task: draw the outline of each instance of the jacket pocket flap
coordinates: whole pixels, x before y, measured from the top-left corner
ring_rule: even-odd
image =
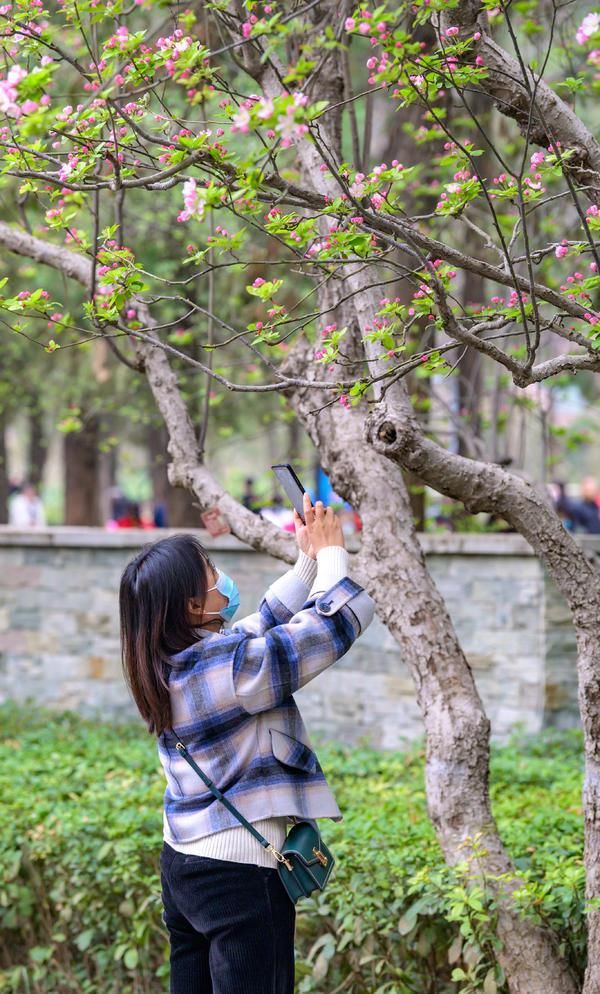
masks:
[[[273,753],[280,763],[314,773],[317,767],[317,761],[314,752],[304,743],[275,728],[269,728]]]

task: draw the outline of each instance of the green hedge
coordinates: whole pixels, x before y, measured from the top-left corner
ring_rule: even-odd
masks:
[[[114,725],[82,720],[71,712],[59,714],[0,706],[0,994],[158,994],[168,989],[168,942],[161,916],[158,858],[162,839],[162,799],[164,781],[154,742],[140,724]],[[326,747],[318,751],[345,815],[343,823],[324,822],[326,839],[337,856],[337,868],[325,894],[299,906],[297,937],[297,994],[460,994],[499,994],[506,989],[494,958],[494,905],[486,888],[467,889],[460,872],[445,868],[425,813],[422,753],[380,754],[370,750]],[[512,743],[494,751],[492,777],[494,808],[504,839],[527,883],[519,896],[524,912],[555,928],[564,952],[581,975],[584,965],[584,879],[582,862],[581,741],[577,732],[561,732]]]

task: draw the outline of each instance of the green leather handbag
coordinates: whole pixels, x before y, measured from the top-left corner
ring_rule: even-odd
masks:
[[[241,824],[246,828],[277,861],[279,875],[288,895],[295,905],[300,898],[310,896],[314,890],[324,890],[334,865],[334,858],[322,839],[316,824],[311,821],[299,821],[292,826],[280,851],[276,850],[271,843],[254,828],[197,765],[179,737],[173,732],[177,742],[176,748],[200,777],[206,786],[216,798],[220,800]]]

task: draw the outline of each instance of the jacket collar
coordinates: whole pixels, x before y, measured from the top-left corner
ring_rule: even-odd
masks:
[[[227,633],[226,629],[222,628],[218,631],[214,631],[203,629],[196,629],[195,633],[198,637],[197,641],[191,644],[179,652],[170,657],[169,663],[173,668],[180,669],[185,667],[192,653],[200,650],[203,642],[207,639],[216,636],[221,636]]]

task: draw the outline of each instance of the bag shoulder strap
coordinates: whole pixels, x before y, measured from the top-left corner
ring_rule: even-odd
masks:
[[[203,771],[198,766],[177,734],[171,729],[173,734],[177,740],[176,748],[187,762],[195,771],[202,780],[206,786],[217,799],[221,801],[224,805],[245,828],[247,828],[266,850],[276,852],[266,838],[260,833],[253,826],[222,793]]]

